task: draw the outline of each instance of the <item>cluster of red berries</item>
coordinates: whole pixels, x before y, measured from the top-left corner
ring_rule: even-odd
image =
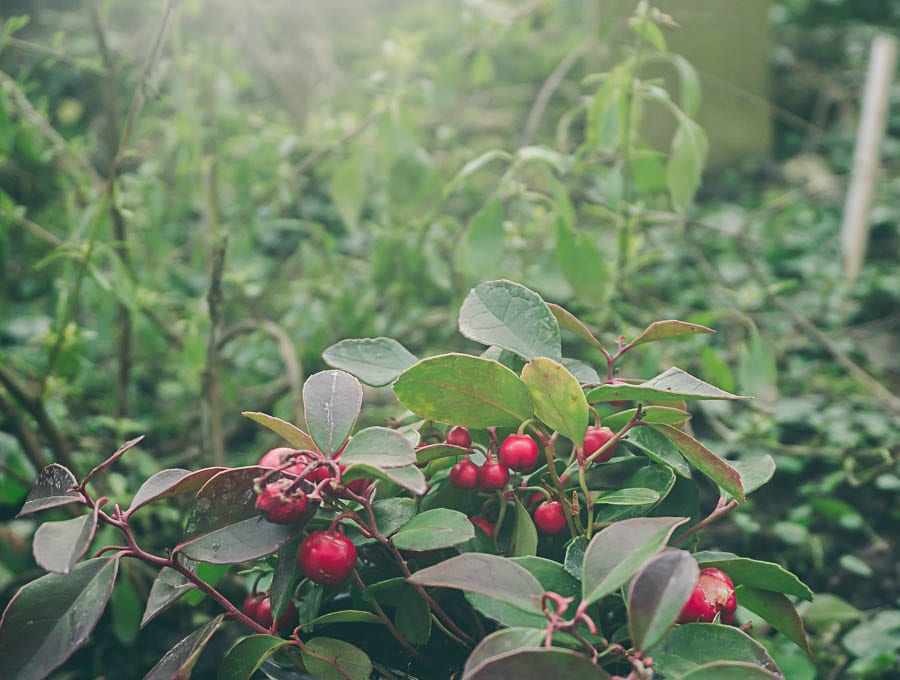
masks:
[[[702,622],[711,623],[718,617],[721,622],[729,625],[733,623],[737,604],[734,585],[727,573],[715,568],[707,568],[700,571],[698,582],[680,613],[677,622],[682,623]]]
[[[508,483],[511,470],[518,472],[530,472],[537,464],[540,453],[537,443],[530,436],[513,434],[506,438],[499,448],[498,460],[489,460],[480,467],[467,458],[454,465],[450,472],[450,481],[453,486],[459,489],[469,490],[477,488],[487,492],[503,489]],[[449,431],[446,440],[448,444],[469,448],[471,444],[471,436],[465,428],[455,427]]]
[[[262,592],[255,592],[246,596],[242,605],[242,611],[245,615],[265,628],[272,629],[273,619],[270,594]],[[285,629],[291,626],[297,619],[297,611],[293,603],[289,600],[283,613],[279,618],[274,628],[279,629]]]
[[[282,470],[289,475],[300,476],[317,461],[315,456],[299,453],[293,449],[285,447],[279,447],[269,451],[262,456],[258,463],[259,468],[280,469],[288,463],[294,462]],[[315,485],[335,477],[331,466],[321,464],[309,471],[305,478]],[[372,483],[372,479],[358,479],[345,484],[344,488],[356,495],[364,495]],[[338,460],[343,450],[343,446],[334,456],[334,460]],[[343,464],[339,464],[342,472],[347,468]],[[275,521],[269,515],[265,513],[271,521]]]

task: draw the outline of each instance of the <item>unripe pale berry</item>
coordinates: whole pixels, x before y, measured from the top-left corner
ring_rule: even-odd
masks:
[[[449,430],[446,436],[446,443],[452,445],[464,448],[470,448],[472,444],[472,438],[470,433],[465,427],[459,426],[455,426]]]
[[[277,469],[289,461],[291,455],[295,453],[295,450],[287,447],[279,447],[270,450],[263,455],[257,464],[261,467]],[[291,474],[298,475],[302,473],[308,462],[305,456],[294,457],[298,463],[283,470]]]
[[[500,446],[499,459],[507,468],[520,472],[530,472],[537,464],[539,457],[539,449],[537,443],[528,435],[513,434],[507,437]]]
[[[450,472],[450,482],[455,488],[467,490],[476,488],[479,484],[480,470],[473,462],[466,458],[460,461],[454,465]]]
[[[708,568],[700,571],[698,582],[681,611],[677,620],[678,623],[704,622],[712,623],[718,613],[723,624],[731,624],[734,619],[734,614],[737,606],[734,585],[726,573],[714,568]]]
[[[558,501],[549,501],[541,504],[535,509],[534,516],[535,525],[543,534],[553,535],[561,533],[566,529],[567,525],[564,508],[562,503]]]
[[[503,489],[509,481],[509,471],[505,465],[498,461],[488,461],[482,467],[479,474],[479,488],[483,491],[491,491]]]
[[[591,455],[597,451],[611,439],[616,435],[609,427],[600,427],[592,426],[588,428],[584,438],[583,447],[583,452],[586,457]],[[600,463],[605,462],[612,458],[617,444],[613,444],[592,462]]]
[[[316,583],[331,585],[337,585],[344,581],[353,570],[357,557],[357,551],[355,545],[346,537],[336,532],[318,531],[310,534],[301,544],[298,551],[298,564],[306,577]]]

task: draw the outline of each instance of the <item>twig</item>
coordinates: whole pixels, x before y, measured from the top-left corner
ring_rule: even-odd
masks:
[[[228,243],[228,235],[222,235],[212,255],[209,290],[207,295],[210,323],[210,330],[207,351],[207,361],[204,373],[204,399],[208,420],[208,448],[212,453],[213,464],[220,466],[224,464],[224,436],[221,382],[221,362],[219,352],[219,335],[221,331],[221,306],[223,297],[221,284]]]
[[[354,568],[353,573],[354,580],[362,595],[372,606],[376,613],[386,626],[393,636],[408,654],[414,658],[421,659],[421,655],[406,639],[386,614],[375,597],[371,595],[366,595],[366,585],[362,580],[357,570]]]
[[[719,503],[712,513],[689,528],[671,542],[672,546],[682,545],[685,541],[705,527],[720,518],[729,513],[736,508],[738,504],[737,500],[732,500],[726,504],[722,498]]]
[[[565,55],[550,74],[541,87],[529,113],[522,137],[522,145],[529,145],[533,140],[549,101],[573,67],[592,45],[593,35],[593,30],[591,36],[584,39]]]

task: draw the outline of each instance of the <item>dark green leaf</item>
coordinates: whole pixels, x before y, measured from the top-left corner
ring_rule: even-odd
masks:
[[[304,647],[303,660],[308,671],[318,678],[325,680],[346,680],[346,675],[352,680],[367,680],[372,672],[371,662],[366,654],[355,646],[344,641],[330,638],[319,637],[309,640]],[[334,664],[341,667],[343,674],[336,669]]]
[[[723,661],[735,661],[750,664],[778,674],[778,668],[763,646],[742,631],[734,627],[709,623],[693,623],[676,626],[653,651],[655,670],[666,677],[679,678],[702,665]]]
[[[566,597],[571,597],[575,598],[568,611],[574,611],[580,601],[581,593],[581,582],[565,569],[563,565],[553,560],[535,556],[511,557],[511,561],[523,567],[536,577],[544,590],[554,592]]]
[[[517,375],[497,362],[460,354],[446,354],[425,359],[403,373],[393,387],[401,403],[419,416],[440,422],[475,428],[494,426],[516,426],[533,415],[531,398],[526,386]]]
[[[80,563],[67,575],[49,573],[21,587],[7,607],[0,622],[0,677],[18,680],[42,679],[67,660],[88,638],[104,610],[113,588],[118,568],[118,558],[97,558]]]
[[[418,359],[400,343],[392,338],[379,337],[370,339],[345,339],[331,346],[323,352],[322,357],[328,365],[351,374],[364,383],[378,387],[390,384],[404,371],[416,363]]]
[[[416,463],[416,457],[413,445],[408,438],[398,431],[383,427],[371,427],[360,431],[350,439],[341,457],[341,463],[349,466],[355,464],[363,464],[379,468],[391,468],[404,467]]]
[[[645,564],[664,548],[676,526],[687,522],[686,518],[661,517],[657,518],[638,518],[623,520],[603,529],[592,538],[585,552],[582,575],[583,601],[593,603],[620,588]]]
[[[675,320],[660,320],[652,323],[636,338],[630,343],[633,346],[655,341],[665,340],[702,333],[715,333],[716,331],[707,327],[696,324]]]
[[[435,460],[451,457],[457,457],[469,453],[469,449],[441,443],[419,447],[415,452],[417,463],[422,464]]]
[[[601,668],[593,663],[589,657],[572,651],[557,648],[518,649],[491,657],[475,667],[465,676],[465,680],[545,680],[549,678],[576,678],[580,680],[607,680],[610,676]]]
[[[169,567],[163,567],[158,574],[152,585],[140,626],[142,628],[160,613],[166,609],[188,591],[192,590],[197,587],[181,573]]]
[[[681,409],[662,406],[645,406],[642,411],[641,422],[649,424],[681,424],[692,417],[689,413]],[[619,430],[631,420],[636,413],[637,409],[629,409],[606,416],[603,420],[603,425],[615,430]]]
[[[463,303],[459,315],[459,331],[467,338],[486,345],[495,345],[514,352],[528,360],[543,356],[557,361],[561,360],[561,343],[558,323],[544,301],[536,293],[521,285],[505,280],[498,280],[484,283],[471,290]]]
[[[73,489],[79,485],[73,473],[63,466],[55,463],[42,468],[17,517],[21,517],[39,511],[75,502],[85,502],[85,496]]]
[[[253,480],[265,471],[256,466],[226,470],[217,474],[199,491],[188,519],[182,541],[175,549],[194,560],[216,564],[232,564],[248,561],[274,553],[300,533],[305,526],[303,522],[290,525],[275,524],[264,519],[255,506],[256,495],[253,491]]]
[[[402,590],[395,614],[395,625],[403,637],[412,644],[417,646],[426,644],[430,638],[432,625],[430,605],[412,588],[407,586]]]
[[[279,418],[258,412],[252,412],[244,411],[242,415],[262,425],[282,437],[285,441],[298,450],[315,450],[316,446],[311,437],[304,431],[292,424]]]
[[[660,500],[660,494],[656,490],[645,488],[636,487],[607,492],[599,492],[594,499],[595,504],[617,505],[622,506],[649,505],[653,504]]]
[[[646,401],[663,401],[667,400],[678,401],[686,400],[723,399],[727,400],[746,399],[751,397],[735,395],[708,384],[676,367],[672,367],[654,378],[638,385],[608,384],[600,385],[589,392],[587,398],[590,403],[623,400]]]
[[[301,537],[298,537],[279,550],[270,588],[270,600],[273,619],[277,620],[284,613],[291,598],[297,570],[297,556]]]
[[[228,468],[220,467],[202,469],[194,472],[182,469],[166,469],[155,474],[142,484],[132,500],[131,506],[128,510],[129,515],[139,508],[150,503],[184,493],[192,493],[198,491],[211,477]]]
[[[670,425],[653,425],[651,426],[670,440],[694,466],[739,502],[746,500],[739,473],[724,460],[705,447],[688,434]]]
[[[589,408],[578,380],[560,364],[550,359],[541,357],[533,360],[524,367],[521,377],[530,392],[535,415],[547,425],[572,441],[581,443],[584,439],[589,419]]]
[[[642,426],[631,429],[624,437],[624,441],[638,450],[652,460],[671,469],[680,476],[687,479],[691,479],[691,468],[677,447],[661,433],[649,427]]]
[[[740,584],[736,589],[736,593],[738,604],[760,616],[811,656],[811,652],[807,638],[804,624],[792,602],[784,594]]]
[[[736,585],[744,585],[795,596],[808,601],[813,601],[813,592],[797,576],[775,563],[740,557],[732,557],[724,559],[709,559],[698,553],[697,559],[702,568],[713,567],[725,571]]]
[[[451,547],[469,540],[475,537],[474,527],[465,514],[454,510],[443,508],[436,508],[416,515],[395,534],[392,539],[394,546],[402,550],[423,551]]]
[[[84,556],[92,541],[96,531],[99,507],[95,506],[92,512],[73,519],[42,523],[35,533],[33,543],[33,552],[36,563],[47,571],[69,574],[74,565]]]
[[[305,626],[309,627],[319,625],[324,625],[344,623],[360,623],[379,624],[383,625],[384,621],[377,615],[369,611],[348,609],[342,609],[342,610],[326,613],[306,623]]]
[[[621,484],[622,490],[626,490],[638,488],[648,489],[656,493],[658,500],[666,497],[675,484],[675,474],[670,468],[662,465],[650,464],[641,467]],[[647,515],[652,508],[644,505],[638,506],[619,505],[598,508],[594,522],[609,523],[625,519]]]
[[[554,303],[548,303],[547,305],[551,312],[557,320],[560,328],[569,332],[581,339],[586,341],[599,349],[602,349],[602,345],[585,324],[581,321],[573,314],[564,308]]]
[[[477,278],[482,279],[496,272],[505,250],[505,234],[503,226],[503,202],[498,198],[493,198],[470,221],[465,234],[460,242],[457,254],[457,262],[460,269]]]
[[[321,451],[330,457],[340,449],[352,431],[360,412],[363,395],[362,388],[358,380],[346,372],[337,370],[321,371],[309,377],[303,385],[303,403],[310,436]]]
[[[467,659],[463,672],[462,680],[467,680],[472,670],[487,660],[505,653],[523,649],[541,647],[545,632],[534,628],[505,628],[497,631],[487,636],[476,646]]]
[[[682,608],[690,596],[699,579],[699,568],[690,553],[680,550],[665,551],[647,563],[631,582],[628,593],[628,623],[632,642],[638,650],[647,651],[659,642],[675,622]]]
[[[730,465],[737,471],[741,479],[742,486],[745,494],[749,494],[766,484],[772,477],[776,469],[776,465],[774,460],[770,454],[764,454],[750,458],[743,458],[738,460],[730,461]]]
[[[190,677],[192,669],[204,648],[218,628],[224,618],[222,614],[215,618],[177,643],[147,674],[143,680],[186,680]]]
[[[289,644],[289,641],[272,635],[257,634],[246,637],[238,641],[228,652],[219,670],[217,680],[250,680],[265,660],[281,648]]]
[[[131,645],[138,637],[140,630],[140,625],[142,602],[132,583],[130,576],[126,573],[124,578],[118,579],[111,595],[109,603],[114,635],[119,642],[126,645]]]
[[[527,510],[517,498],[513,506],[515,510],[514,525],[513,535],[509,551],[510,557],[518,557],[535,555],[537,551],[538,541],[537,531],[531,516]]]
[[[391,498],[377,501],[372,504],[373,513],[378,529],[384,536],[389,537],[406,524],[417,514],[416,502],[409,498]]]
[[[353,464],[343,473],[342,479],[347,482],[357,479],[369,478],[382,479],[407,489],[417,495],[424,495],[428,488],[424,475],[416,466],[412,465],[401,467],[384,469],[362,464]]]
[[[759,667],[751,663],[731,661],[721,661],[706,664],[690,671],[680,677],[680,680],[783,680],[783,675]]]

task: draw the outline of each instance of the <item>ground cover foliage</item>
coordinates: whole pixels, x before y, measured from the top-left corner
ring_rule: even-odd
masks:
[[[416,357],[482,351],[454,321],[470,290],[488,280],[512,279],[574,313],[611,349],[620,334],[633,340],[656,319],[675,319],[716,329],[716,335],[646,344],[617,363],[619,377],[645,381],[673,365],[753,402],[691,401],[689,432],[728,461],[771,456],[778,466],[772,481],[700,536],[700,549],[726,551],[784,565],[818,595],[799,608],[810,637],[811,655],[744,609],[738,613],[787,677],[891,677],[898,671],[897,472],[897,245],[900,114],[891,115],[868,264],[854,285],[842,283],[837,233],[867,47],[875,26],[897,24],[891,2],[773,2],[775,159],[756,158],[700,178],[706,153],[704,133],[693,121],[701,95],[694,72],[664,49],[674,23],[652,9],[604,29],[601,2],[474,3],[462,9],[441,3],[334,3],[333,13],[275,1],[255,11],[224,3],[17,3],[4,3],[0,85],[0,447],[4,520],[0,572],[4,603],[56,561],[31,547],[37,520],[15,518],[41,468],[55,460],[81,478],[123,442],[145,432],[147,437],[91,483],[95,497],[128,508],[135,489],[162,469],[252,465],[282,440],[239,413],[259,411],[302,426],[309,416],[302,387],[307,377],[335,366],[367,382],[362,426],[382,426],[415,406],[386,389],[408,357],[391,345],[395,362],[374,362],[381,374],[360,376],[344,339],[392,337]],[[217,605],[193,591],[138,632],[157,569],[132,559],[74,567],[91,584],[116,582],[94,634],[54,677],[144,676],[175,643],[196,630],[195,644],[209,640],[194,675],[213,674],[241,631],[219,625]],[[179,544],[190,501],[177,496],[138,512],[130,523],[151,553]],[[236,603],[278,564],[273,558],[242,570],[200,562],[197,573]],[[600,350],[559,321],[570,369],[585,385],[604,381],[577,371],[606,366]],[[656,150],[644,139],[639,117],[652,101],[669,112],[677,131],[670,146]],[[670,95],[641,73],[650,60],[670,60],[680,77]],[[723,479],[699,476],[699,513],[714,511]],[[109,527],[99,527],[87,555],[121,541]],[[435,633],[435,659],[459,655],[451,640]],[[362,639],[367,622],[344,622],[346,640]],[[352,35],[341,26],[350,11],[360,19]],[[57,508],[40,519],[63,521],[69,516]],[[80,542],[63,561],[83,553]]]

